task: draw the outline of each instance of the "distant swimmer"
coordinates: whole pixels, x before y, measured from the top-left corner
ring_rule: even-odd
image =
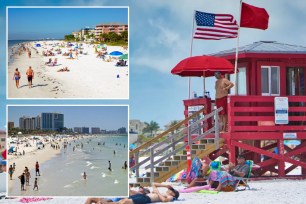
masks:
[[[85,171],[83,174],[83,177],[86,181],[87,176]]]
[[[116,153],[115,149],[113,152],[114,156]]]
[[[33,191],[36,187],[38,191],[38,183],[37,178],[35,178]]]
[[[109,164],[108,170],[111,171],[112,171],[111,166],[111,162],[109,161],[108,160]]]

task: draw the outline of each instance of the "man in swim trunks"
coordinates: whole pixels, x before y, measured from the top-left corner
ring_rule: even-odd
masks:
[[[222,107],[223,107],[223,111],[219,112],[220,117],[220,121],[222,124],[220,131],[226,131],[227,123],[227,102],[228,90],[234,86],[234,84],[227,79],[223,77],[222,77],[220,72],[215,72],[215,76],[217,80],[215,85],[216,93],[216,97],[215,95],[216,100],[216,104],[217,108]]]
[[[179,192],[169,185],[165,185],[157,183],[153,183],[153,191],[154,192],[145,194],[140,193],[132,195],[131,195],[127,198],[120,200],[119,202],[115,202],[115,203],[122,204],[143,204],[161,202],[170,202],[176,200],[179,196]],[[94,203],[104,204],[108,203],[108,201],[102,198],[88,198],[85,204],[89,204]],[[168,188],[168,190],[165,194],[161,194],[157,188],[159,187],[163,187]]]
[[[29,88],[32,88],[32,81],[34,78],[34,72],[31,67],[30,65],[26,73],[28,80],[28,84]]]

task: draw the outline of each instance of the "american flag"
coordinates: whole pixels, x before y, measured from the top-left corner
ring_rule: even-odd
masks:
[[[236,21],[232,15],[230,14],[215,14],[196,11],[195,15],[195,19],[197,26],[195,31],[194,36],[195,39],[216,40],[224,39],[229,38],[236,38],[238,35],[238,26]]]

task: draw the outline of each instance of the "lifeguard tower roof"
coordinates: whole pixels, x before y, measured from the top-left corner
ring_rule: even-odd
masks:
[[[260,42],[255,42],[251,44],[239,47],[239,54],[248,53],[260,53],[265,54],[263,53],[283,54],[306,54],[306,47],[303,46],[293,45],[283,43],[279,43],[275,41],[258,41]],[[217,56],[223,56],[230,55],[236,52],[236,48],[235,48],[227,50],[221,51],[217,53],[213,53],[212,55]]]

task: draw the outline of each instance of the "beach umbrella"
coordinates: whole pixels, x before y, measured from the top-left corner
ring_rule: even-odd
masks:
[[[136,145],[132,143],[132,144],[129,145],[129,150],[131,150],[136,149]]]
[[[214,73],[217,71],[221,72],[221,74],[225,74],[226,73],[230,74],[234,73],[234,67],[231,62],[225,59],[219,57],[211,56],[196,56],[192,57],[189,57],[179,62],[171,71],[172,74],[175,74],[184,77],[196,76],[197,77],[203,77],[201,76],[207,77],[214,76]]]
[[[189,57],[179,62],[171,71],[172,74],[178,75],[184,77],[203,77],[203,92],[205,92],[205,77],[210,77],[215,75],[213,74],[217,71],[221,72],[221,74],[230,74],[234,73],[234,67],[231,62],[225,59],[218,57],[212,56],[208,56],[202,55],[204,56],[197,56]],[[190,84],[189,86],[189,97],[190,95]]]
[[[119,56],[123,55],[123,53],[118,51],[114,51],[109,54],[111,56]]]
[[[128,59],[128,54],[125,54],[121,56],[120,55],[119,59],[126,60]]]
[[[7,153],[6,148],[2,153],[2,157],[5,161],[6,159]]]

